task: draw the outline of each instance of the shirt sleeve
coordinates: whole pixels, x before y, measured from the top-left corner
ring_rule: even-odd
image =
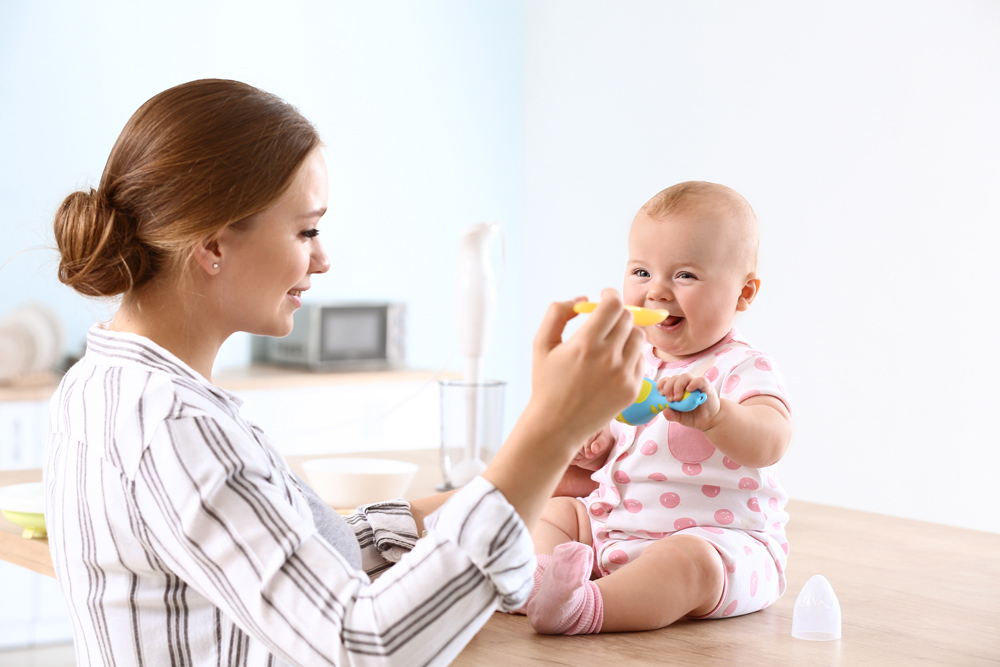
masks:
[[[296,664],[449,664],[499,605],[508,610],[522,605],[529,591],[535,562],[530,537],[519,517],[500,492],[482,478],[475,478],[427,520],[428,534],[405,553],[393,541],[396,530],[379,530],[381,507],[364,512],[377,551],[380,531],[387,549],[398,548],[398,563],[372,582],[364,572],[351,568],[340,554],[316,533],[314,524],[298,505],[281,471],[275,470],[247,431],[209,415],[199,414],[163,421],[143,455],[132,489],[146,539],[166,566],[279,657]]]
[[[762,395],[774,396],[783,402],[791,412],[791,406],[785,384],[780,371],[773,359],[768,355],[755,351],[751,351],[721,378],[718,384],[720,397],[738,402],[742,402],[752,397]]]

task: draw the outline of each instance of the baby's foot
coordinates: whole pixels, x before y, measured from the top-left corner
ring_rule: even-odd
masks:
[[[599,632],[603,623],[603,601],[597,586],[589,580],[593,565],[593,551],[591,547],[580,543],[572,542],[557,546],[548,565],[544,571],[540,588],[527,605],[527,614],[534,629],[540,634],[583,634]]]
[[[540,588],[545,569],[551,561],[552,555],[540,554],[536,556],[536,567],[533,576],[533,583],[531,591],[524,605],[516,610],[513,610],[509,613],[523,615],[527,614],[527,606],[537,594]]]

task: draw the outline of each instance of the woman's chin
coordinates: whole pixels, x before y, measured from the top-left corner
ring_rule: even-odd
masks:
[[[288,336],[291,332],[293,328],[293,322],[290,316],[287,320],[282,320],[260,324],[252,328],[248,328],[243,331],[254,335],[281,338]]]
[[[280,338],[288,336],[293,330],[293,325],[291,321],[289,321],[276,329],[274,333],[268,334],[274,337]]]

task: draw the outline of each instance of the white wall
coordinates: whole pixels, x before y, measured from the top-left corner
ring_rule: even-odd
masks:
[[[623,3],[550,0],[527,7],[525,265],[537,289],[522,291],[524,331],[549,300],[621,285],[627,226],[638,207],[653,193],[675,182],[699,178],[728,184],[747,196],[762,223],[762,293],[737,326],[782,365],[793,399],[796,434],[782,474],[792,497],[1000,532],[995,476],[1000,467],[1000,438],[992,418],[1000,397],[991,288],[997,284],[1000,226],[1000,4],[993,2],[634,2]]]
[[[67,328],[71,353],[80,351],[89,324],[112,314],[115,306],[82,299],[56,281],[51,222],[56,207],[73,188],[96,186],[115,138],[136,108],[153,94],[184,81],[206,77],[237,78],[275,93],[299,107],[317,126],[328,147],[330,211],[320,226],[333,269],[313,282],[310,299],[400,300],[409,306],[409,359],[416,367],[437,369],[454,358],[453,280],[459,230],[466,225],[496,219],[507,226],[509,279],[499,303],[499,318],[511,322],[518,271],[523,188],[523,4],[497,0],[472,4],[451,0],[414,3],[398,0],[362,3],[335,0],[240,1],[230,0],[130,3],[113,1],[24,3],[0,0],[0,264],[23,249],[43,246],[13,257],[0,272],[0,316],[24,301],[42,301],[57,307]],[[513,361],[510,337],[497,336],[487,362],[486,374],[503,379]],[[248,361],[248,337],[238,334],[222,349],[217,366],[239,365]]]

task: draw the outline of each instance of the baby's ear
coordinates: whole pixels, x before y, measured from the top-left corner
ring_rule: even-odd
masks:
[[[751,272],[747,277],[746,281],[743,286],[737,304],[737,312],[747,311],[760,289],[761,281],[755,272]]]

